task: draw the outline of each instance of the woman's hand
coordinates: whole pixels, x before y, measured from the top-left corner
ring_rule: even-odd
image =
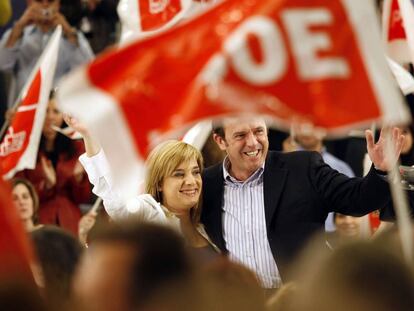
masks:
[[[81,122],[76,118],[67,114],[64,114],[64,119],[67,124],[82,135],[84,141],[86,153],[88,157],[91,157],[99,153],[101,147],[97,140],[91,135],[87,127]]]
[[[52,163],[50,160],[43,156],[41,156],[40,162],[41,160],[41,165],[46,182],[45,185],[48,190],[56,185],[56,173]]]
[[[73,174],[74,177],[76,182],[79,183],[83,180],[84,174],[85,172],[83,167],[79,161],[77,161],[74,167]]]
[[[80,219],[78,227],[78,236],[80,241],[84,246],[87,242],[87,237],[89,232],[93,227],[95,225],[97,214],[97,213],[93,211],[86,214]]]

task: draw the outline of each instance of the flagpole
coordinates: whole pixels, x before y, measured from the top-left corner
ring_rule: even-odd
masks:
[[[413,245],[412,228],[410,220],[410,216],[408,206],[407,199],[403,191],[401,184],[401,177],[398,168],[399,162],[391,167],[388,173],[388,181],[389,183],[395,211],[396,215],[396,220],[399,231],[399,233],[403,254],[408,263],[411,263],[413,258]],[[386,145],[385,153],[389,160],[396,156],[394,146],[391,141],[391,129],[385,133]]]
[[[6,118],[6,119],[4,122],[0,131],[0,141],[2,141],[4,137],[5,133],[11,122],[10,118]],[[13,118],[17,110],[21,103],[21,100],[23,96],[23,90],[22,90],[16,100],[11,110],[13,113]]]
[[[18,97],[17,97],[11,110],[12,111],[16,114],[18,108],[21,104],[23,98],[24,98],[25,94],[28,90],[28,85],[25,85],[20,91]],[[2,126],[1,130],[0,131],[0,143],[3,139],[6,131],[11,122],[10,123],[11,120],[6,119]],[[27,80],[25,81],[32,81],[34,78],[37,72],[37,70],[32,70]],[[52,36],[57,32],[61,33],[62,31],[62,26],[58,25]],[[42,57],[39,57],[39,58],[36,63],[36,65],[32,68],[39,68]],[[50,44],[48,43],[47,47]],[[51,39],[49,39],[50,43]]]

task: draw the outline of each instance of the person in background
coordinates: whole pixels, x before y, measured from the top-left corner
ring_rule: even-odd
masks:
[[[336,230],[327,234],[327,242],[332,249],[335,249],[344,244],[361,238],[362,236],[362,228],[361,230],[362,219],[361,217],[357,217],[346,215],[339,213],[334,213],[333,217]]]
[[[35,274],[45,300],[52,310],[64,310],[71,298],[73,276],[82,252],[82,247],[74,236],[63,230],[54,226],[45,226],[32,232],[31,236],[33,243],[36,256],[39,262],[35,266]]]
[[[9,103],[12,103],[28,78],[39,57],[43,51],[52,33],[57,25],[62,25],[63,37],[60,42],[57,66],[54,80],[54,84],[64,75],[77,66],[86,62],[93,58],[93,53],[87,41],[81,33],[71,26],[60,12],[60,0],[32,0],[23,14],[15,23],[13,27],[4,34],[0,42],[0,70],[12,72],[16,81],[15,88],[10,90],[10,94]]]
[[[12,180],[12,196],[13,202],[18,212],[26,230],[27,231],[31,231],[39,228],[42,226],[38,222],[38,217],[39,201],[38,196],[34,187],[28,180],[24,179],[17,178]]]
[[[171,228],[158,224],[130,220],[128,221],[112,222],[108,226],[100,227],[91,241],[87,252],[85,252],[76,271],[73,285],[74,293],[74,301],[71,310],[96,311],[133,310],[137,311],[144,310],[199,310],[193,307],[197,300],[195,296],[198,292],[192,284],[193,272],[194,268],[189,257],[183,240],[176,231]]]
[[[64,228],[76,235],[78,234],[78,223],[81,217],[81,212],[79,206],[80,203],[89,203],[92,194],[90,185],[78,158],[84,151],[83,145],[81,141],[73,140],[57,132],[52,128],[55,126],[60,128],[65,126],[62,113],[57,109],[54,94],[52,91],[46,114],[45,122],[43,127],[36,167],[32,170],[27,169],[17,174],[17,176],[26,178],[34,184],[40,199],[39,219],[42,224],[53,224]]]
[[[349,165],[345,162],[336,157],[327,151],[323,143],[323,139],[325,135],[311,128],[302,128],[298,127],[293,133],[293,134],[286,139],[283,144],[284,151],[288,152],[300,150],[315,151],[321,154],[324,161],[327,164],[332,168],[343,174],[349,177],[355,177],[354,173]],[[327,218],[325,222],[325,232],[331,232],[335,231],[335,226],[333,218],[333,213],[329,213]]]
[[[10,0],[0,0],[0,26],[2,26],[4,25],[10,20],[12,13],[10,2]]]

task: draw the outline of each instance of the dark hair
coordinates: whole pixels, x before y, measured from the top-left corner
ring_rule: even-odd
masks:
[[[111,224],[98,230],[91,242],[91,246],[95,243],[119,242],[130,245],[131,249],[135,251],[133,262],[129,272],[130,277],[127,295],[127,299],[134,308],[138,308],[145,305],[150,301],[154,301],[159,293],[169,287],[186,281],[192,274],[192,267],[183,240],[176,232],[169,228],[164,226],[141,222],[122,222],[124,223]]]
[[[222,120],[213,120],[212,125],[212,130],[213,134],[216,134],[224,139],[225,137],[224,127],[223,124]]]
[[[36,254],[43,271],[45,282],[46,295],[51,303],[66,303],[70,295],[72,279],[74,272],[82,251],[82,247],[76,238],[68,232],[55,226],[43,226],[43,227],[33,231],[31,235]]]
[[[42,133],[39,147],[39,151],[43,151],[52,162],[55,167],[61,154],[63,154],[66,160],[72,157],[76,154],[75,142],[68,137],[64,135],[57,133],[56,137],[54,141],[53,149],[51,152],[46,150],[46,139]],[[54,99],[56,94],[56,89],[51,89],[49,96],[49,101]],[[67,125],[63,120],[62,127],[66,127]]]
[[[14,189],[16,186],[21,184],[25,186],[28,190],[33,202],[33,213],[32,218],[33,224],[37,224],[39,222],[38,221],[39,199],[36,190],[33,185],[29,180],[22,178],[14,178],[12,181],[12,188]]]

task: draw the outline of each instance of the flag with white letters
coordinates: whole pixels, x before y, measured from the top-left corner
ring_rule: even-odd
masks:
[[[37,153],[46,112],[50,91],[51,90],[58,56],[59,43],[62,31],[60,26],[55,30],[26,83],[18,99],[20,103],[14,116],[0,145],[0,158],[1,170],[4,178],[12,178],[16,172],[25,169],[33,169],[36,164]]]
[[[374,122],[396,123],[408,121],[409,115],[391,75],[384,54],[373,1],[349,0],[280,0],[223,0],[203,14],[180,26],[153,37],[130,44],[117,51],[108,52],[64,80],[58,93],[58,100],[61,109],[78,117],[88,125],[100,141],[118,178],[124,182],[123,186],[135,192],[137,176],[143,176],[143,161],[152,147],[167,137],[177,137],[182,129],[201,120],[240,113],[268,115],[278,125],[287,129],[292,121],[310,123],[334,135],[342,134],[353,128],[368,125]]]

